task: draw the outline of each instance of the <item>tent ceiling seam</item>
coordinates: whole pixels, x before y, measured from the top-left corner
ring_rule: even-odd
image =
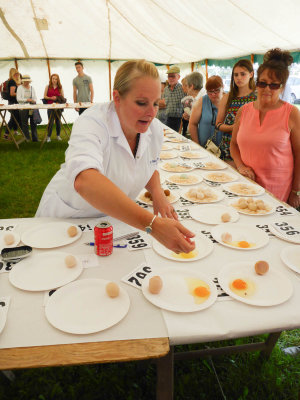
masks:
[[[285,38],[280,35],[279,34],[268,27],[267,29],[266,26],[257,19],[252,16],[236,4],[235,5],[234,0],[228,0],[229,3],[240,11],[244,14],[247,15],[248,18],[253,20],[255,22],[260,26],[267,30],[276,36],[280,39],[284,41],[289,44],[292,44],[294,47],[294,43],[292,43]]]
[[[29,58],[29,54],[24,43],[21,39],[11,27],[7,21],[4,14],[3,10],[0,7],[0,17],[3,23],[3,24],[6,28],[16,40],[19,44],[24,54],[25,58]]]
[[[111,58],[111,25],[110,10],[109,3],[110,5],[110,0],[106,0],[107,11],[108,15],[108,21],[109,37],[109,61]]]
[[[222,40],[207,33],[205,33],[198,29],[189,25],[177,18],[173,15],[171,14],[159,5],[157,3],[155,0],[147,0],[149,1],[156,5],[157,8],[165,13],[168,17],[173,19],[177,22],[181,24],[190,30],[192,30],[204,36],[205,38],[208,37],[221,43],[241,51],[243,51],[245,50],[241,48],[234,45],[232,42],[230,43],[224,40]]]
[[[155,46],[161,50],[161,51],[170,56],[170,61],[173,57],[173,55],[168,53],[166,50],[157,45],[157,43],[149,37],[136,28],[128,19],[123,13],[121,13],[117,7],[115,7],[111,0],[110,0],[110,4],[121,17],[138,33],[142,36],[148,41]],[[181,61],[184,62],[184,60]]]
[[[46,56],[46,58],[49,58],[48,55],[45,45],[43,37],[40,29],[37,28],[37,30],[39,33],[41,39],[42,45],[44,49]],[[35,20],[36,22],[37,18],[37,17],[33,3],[33,0],[30,0],[31,5]]]

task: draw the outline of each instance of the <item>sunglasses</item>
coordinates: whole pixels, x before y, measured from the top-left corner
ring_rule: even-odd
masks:
[[[220,93],[221,89],[222,88],[217,88],[219,89],[208,90],[207,93],[209,94]]]
[[[282,83],[272,83],[268,84],[265,82],[261,81],[257,81],[256,84],[257,87],[262,88],[266,88],[268,85],[271,90],[277,90],[281,88],[282,87]]]

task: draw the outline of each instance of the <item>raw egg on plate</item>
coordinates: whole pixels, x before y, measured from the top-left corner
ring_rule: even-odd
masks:
[[[186,253],[180,252],[182,253],[177,254],[174,252],[171,253],[172,257],[179,259],[189,259],[194,258],[198,255],[198,251],[196,250],[194,250],[188,253]]]
[[[197,278],[185,278],[186,283],[187,282],[189,294],[193,296],[194,298],[195,304],[200,304],[207,300],[210,295],[210,289],[209,285],[205,282]]]
[[[241,297],[249,297],[253,295],[255,291],[255,286],[254,282],[253,282],[248,279],[243,279],[239,278],[232,281],[229,286],[233,293],[234,293]]]

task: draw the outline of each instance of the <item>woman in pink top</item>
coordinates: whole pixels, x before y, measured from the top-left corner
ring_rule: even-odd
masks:
[[[272,49],[265,54],[263,63],[259,68],[257,74],[257,101],[245,105],[238,111],[233,130],[230,151],[238,170],[241,174],[254,180],[272,193],[279,199],[287,202],[294,207],[300,207],[300,112],[296,107],[282,101],[279,97],[285,86],[289,75],[288,66],[292,63],[293,59],[289,52],[284,52],[279,49]]]
[[[64,97],[63,89],[58,74],[52,74],[50,78],[49,85],[46,86],[44,94],[44,98],[47,100],[47,104],[51,104],[57,101],[57,98],[60,96]],[[54,121],[55,119],[57,138],[59,140],[61,140],[60,134],[61,128],[61,119],[60,121],[62,111],[58,109],[57,110],[53,110],[47,109],[48,119],[48,133],[47,142],[51,142],[51,137]]]

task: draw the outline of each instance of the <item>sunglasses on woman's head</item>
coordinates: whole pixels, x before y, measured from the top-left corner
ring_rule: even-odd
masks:
[[[266,88],[268,85],[271,90],[277,90],[281,88],[282,87],[282,83],[271,83],[269,84],[265,82],[261,81],[257,81],[256,84],[257,87],[262,88]]]

